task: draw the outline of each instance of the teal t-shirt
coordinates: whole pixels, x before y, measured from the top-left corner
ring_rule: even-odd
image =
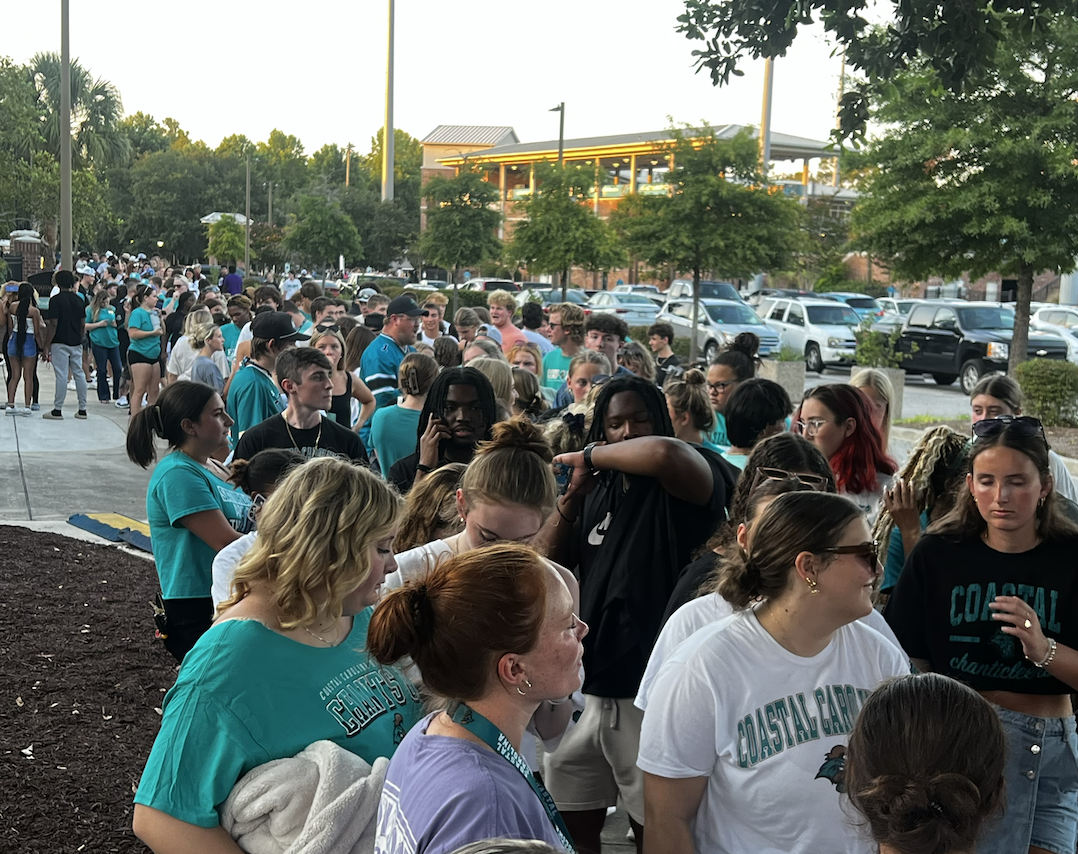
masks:
[[[217,827],[220,808],[239,779],[253,768],[273,760],[292,757],[316,741],[329,740],[372,764],[379,756],[391,757],[406,733],[423,715],[418,691],[398,668],[379,665],[364,652],[371,607],[354,616],[352,631],[342,643],[332,648],[310,647],[276,633],[254,620],[231,620],[213,625],[187,654],[175,684],[164,697],[161,727],[138,785],[135,801],[199,827]]]
[[[730,446],[730,442],[727,434],[726,425],[726,420],[724,414],[715,411],[716,423],[714,429],[704,437],[706,441],[714,445],[719,446],[720,450],[724,450]]]
[[[749,456],[741,454],[732,454],[728,451],[721,452],[721,456],[727,461],[739,469],[744,470],[746,464]],[[713,449],[718,449],[713,446]]]
[[[269,373],[255,363],[249,363],[237,371],[230,386],[227,401],[227,411],[234,421],[231,431],[233,446],[244,431],[283,411],[280,398],[280,392]]]
[[[179,522],[185,517],[206,510],[220,510],[234,529],[243,534],[249,529],[248,510],[251,504],[250,498],[238,488],[220,479],[181,451],[173,451],[164,457],[155,468],[147,488],[147,514],[156,565],[164,599],[209,597],[212,578],[212,563],[217,552]]]
[[[555,348],[543,357],[543,366],[542,387],[558,390],[567,379],[569,366],[571,362],[571,357],[565,356],[559,348]]]
[[[130,337],[129,350],[150,359],[160,358],[162,336],[151,336],[139,338]],[[154,322],[155,318],[141,306],[132,311],[128,321],[128,329],[137,329],[145,331],[153,331],[162,327],[159,318],[155,327]]]
[[[398,460],[416,453],[417,445],[417,434],[421,411],[407,409],[395,404],[377,409],[371,420],[370,442],[377,455],[379,467],[384,476],[388,474],[390,467]]]
[[[235,357],[239,337],[241,329],[233,323],[229,323],[220,327],[224,341],[224,351],[229,367],[233,364]]]
[[[119,347],[118,327],[109,325],[90,330],[88,334],[92,344],[105,348]],[[113,306],[109,305],[99,310],[97,321],[92,320],[93,309],[89,307],[86,308],[85,317],[87,323],[116,320],[116,313]]]

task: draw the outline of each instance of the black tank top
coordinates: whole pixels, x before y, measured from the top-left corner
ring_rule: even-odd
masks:
[[[351,373],[346,371],[346,393],[339,395],[333,395],[330,409],[330,413],[334,416],[336,423],[348,429],[351,429],[351,406],[353,382]]]

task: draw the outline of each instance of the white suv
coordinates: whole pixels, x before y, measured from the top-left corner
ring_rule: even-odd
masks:
[[[760,305],[758,312],[768,326],[779,333],[780,347],[791,348],[804,355],[808,370],[822,373],[827,365],[853,365],[856,345],[854,332],[860,325],[860,319],[854,310],[844,303],[819,299],[767,299]]]

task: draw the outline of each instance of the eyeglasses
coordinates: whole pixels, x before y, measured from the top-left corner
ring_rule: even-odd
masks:
[[[879,541],[874,540],[859,544],[846,546],[839,546],[820,549],[820,553],[825,553],[839,555],[851,555],[863,558],[867,561],[874,570],[878,564]]]
[[[728,381],[708,382],[707,384],[710,391],[717,393],[721,392],[733,385],[737,384],[737,379],[732,381]]]
[[[551,329],[563,327],[561,323],[556,323],[550,322],[549,325]]]
[[[1016,435],[1023,438],[1031,438],[1040,435],[1047,449],[1048,445],[1041,420],[1032,417],[1023,416],[1001,415],[994,418],[981,420],[972,424],[972,430],[976,439],[992,438],[1008,430],[1012,431]]]
[[[826,424],[830,423],[827,419],[819,418],[809,418],[811,419],[801,420],[794,422],[795,432],[807,434],[811,433],[814,434],[820,430]]]
[[[813,491],[827,491],[829,484],[829,480],[826,476],[815,474],[794,472],[772,467],[757,467],[750,490],[750,495],[763,482],[767,480],[793,480],[806,486]]]

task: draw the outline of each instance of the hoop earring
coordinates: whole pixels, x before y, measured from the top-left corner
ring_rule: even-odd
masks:
[[[522,696],[526,696],[527,692],[521,690],[519,686],[516,689],[518,693]],[[529,690],[533,687],[529,680],[525,679],[524,682],[527,686]]]
[[[811,595],[817,595],[819,592],[818,587],[818,583],[815,579],[809,578],[805,578],[806,582],[809,587]]]

